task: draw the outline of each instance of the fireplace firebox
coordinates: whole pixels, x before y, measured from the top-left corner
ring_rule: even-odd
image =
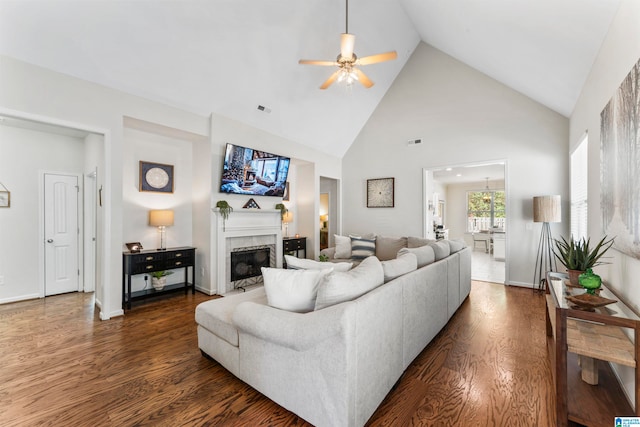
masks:
[[[231,252],[231,281],[233,282],[259,276],[261,276],[261,267],[270,267],[270,248],[256,248],[258,249],[239,250]]]

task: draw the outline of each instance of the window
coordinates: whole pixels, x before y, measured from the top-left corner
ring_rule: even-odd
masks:
[[[586,238],[587,236],[588,201],[587,197],[588,193],[588,137],[586,134],[583,139],[579,144],[575,151],[571,154],[570,165],[570,171],[571,225],[571,234],[575,239]]]
[[[496,190],[486,190],[484,191],[471,191],[467,192],[467,211],[468,215],[467,228],[467,232],[476,232],[493,228],[498,228],[505,229],[506,216],[505,203],[505,192]]]

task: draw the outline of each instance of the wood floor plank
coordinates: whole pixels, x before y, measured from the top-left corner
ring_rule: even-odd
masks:
[[[200,293],[185,295],[175,294],[169,298],[137,305],[126,316],[106,321],[99,321],[91,294],[75,293],[0,306],[0,426],[309,426],[306,422],[273,402],[233,376],[216,362],[203,357],[198,349],[194,313],[196,305],[211,298]],[[528,290],[474,281],[471,295],[436,338],[412,363],[369,421],[369,426],[553,426],[553,383],[546,350],[543,296]]]

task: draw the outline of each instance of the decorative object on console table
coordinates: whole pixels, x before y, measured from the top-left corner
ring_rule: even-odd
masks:
[[[151,272],[152,278],[152,285],[155,290],[163,290],[163,289],[166,285],[166,276],[173,274],[173,272],[171,271],[162,270],[162,271]]]
[[[545,289],[546,279],[546,273],[550,271],[557,271],[557,265],[552,250],[552,237],[549,223],[554,222],[554,223],[561,222],[561,197],[558,195],[550,196],[537,196],[533,198],[533,222],[543,222],[537,253],[533,285],[541,291]]]
[[[160,245],[158,250],[165,250],[166,248],[165,234],[167,226],[174,226],[174,212],[171,210],[151,210],[149,213],[149,225],[158,227],[159,232],[160,236]]]
[[[565,267],[569,275],[569,280],[572,286],[579,287],[579,276],[587,270],[606,263],[599,260],[613,244],[614,238],[607,241],[607,236],[603,237],[593,250],[590,247],[590,239],[583,238],[577,241],[572,236],[568,243],[562,236],[560,240],[555,239],[555,248],[553,248],[553,253]]]
[[[160,294],[175,292],[182,290],[187,294],[190,286],[192,290],[192,294],[195,294],[195,247],[179,247],[177,248],[170,248],[164,251],[154,250],[143,250],[137,253],[123,252],[122,309],[131,309],[132,301],[140,300],[156,296]],[[131,281],[131,276],[139,274],[149,274],[179,268],[184,268],[184,282],[167,285],[165,285],[161,291],[153,289],[145,289],[138,291],[132,292]],[[191,273],[194,283],[188,283],[188,267],[191,267]]]
[[[394,178],[381,178],[377,179],[367,179],[367,208],[375,208],[394,207]]]
[[[144,249],[142,245],[138,242],[131,242],[125,244],[128,249],[131,253],[137,253]]]
[[[174,193],[174,166],[165,164],[147,162],[145,161],[139,161],[139,191],[170,193]]]

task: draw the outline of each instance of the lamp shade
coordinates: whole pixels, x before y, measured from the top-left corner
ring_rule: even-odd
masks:
[[[150,210],[149,213],[149,226],[174,226],[174,210]]]
[[[551,196],[537,196],[533,198],[533,214],[534,222],[544,222],[548,223],[555,222],[561,222],[561,195],[553,195]]]
[[[291,211],[287,211],[284,215],[282,220],[284,224],[285,223],[292,223],[293,221],[293,214]]]

